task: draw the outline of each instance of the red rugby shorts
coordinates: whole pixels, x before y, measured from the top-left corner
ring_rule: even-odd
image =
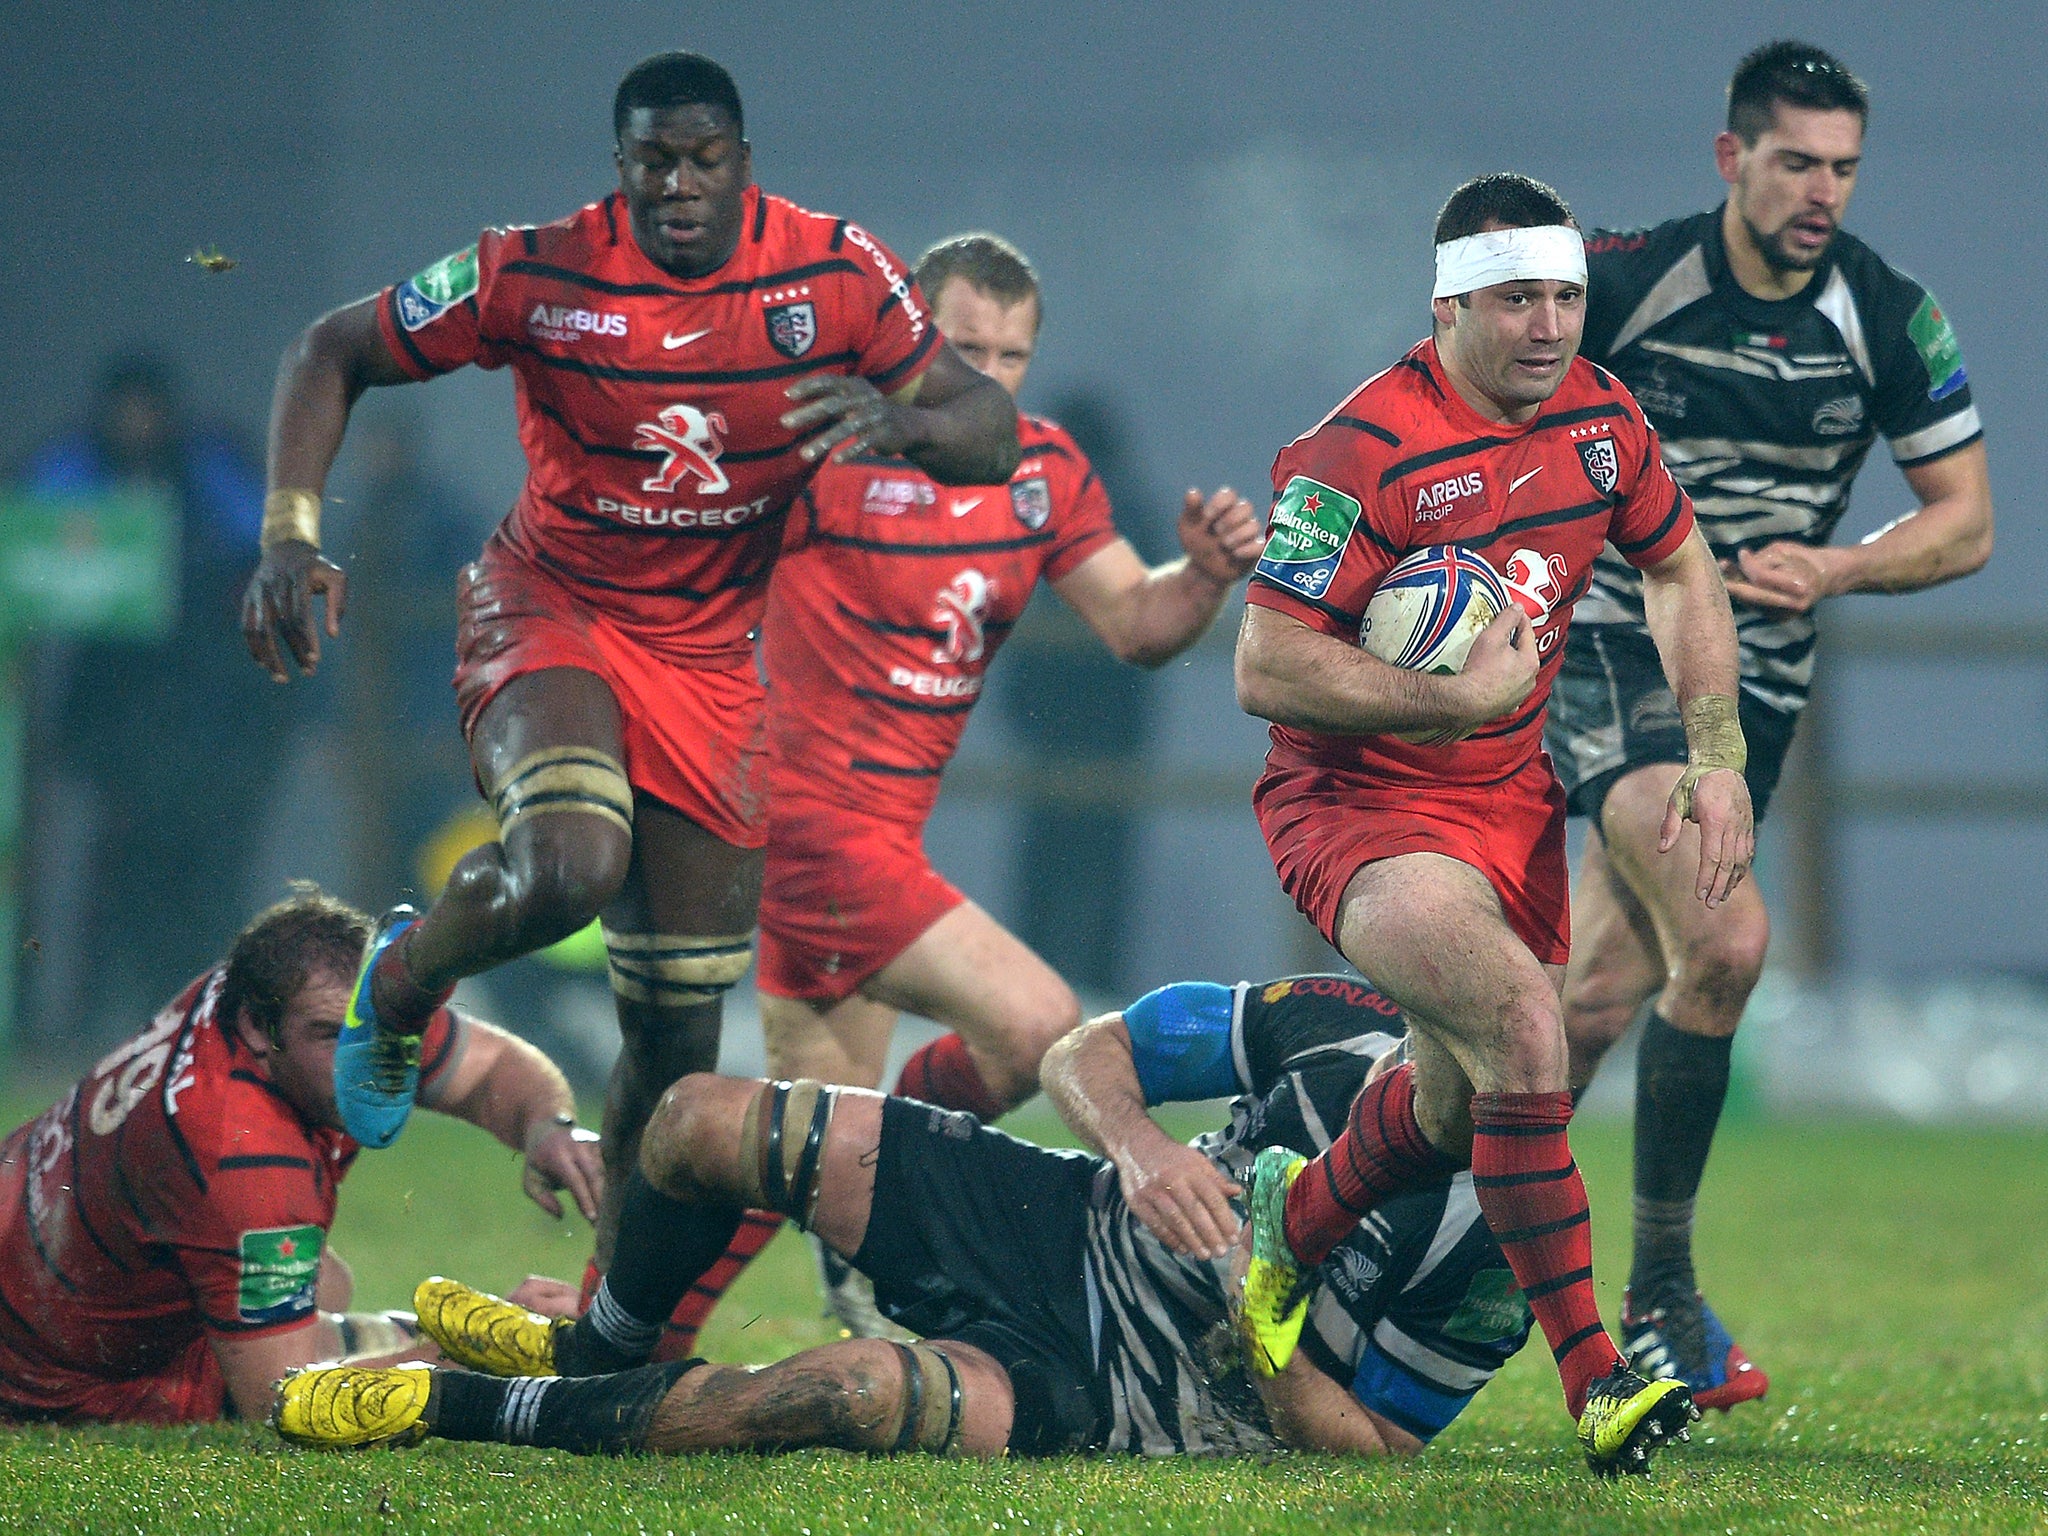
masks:
[[[773,803],[759,922],[758,986],[768,994],[830,1004],[845,999],[966,898],[930,866],[922,844],[923,824],[868,816],[844,806],[782,793],[779,785]]]
[[[723,669],[690,667],[662,657],[554,580],[488,547],[480,560],[464,568],[458,583],[458,663],[454,681],[464,738],[471,737],[483,712],[499,691],[517,677],[554,667],[574,667],[604,679],[620,707],[626,772],[634,788],[669,806],[729,844],[754,849],[766,843],[765,693],[753,664]]]
[[[1565,800],[1547,754],[1538,753],[1506,782],[1482,787],[1393,785],[1367,774],[1317,765],[1269,766],[1253,791],[1254,806],[1284,890],[1334,947],[1340,906],[1346,888],[1359,869],[1379,860],[1419,852],[1442,854],[1477,868],[1494,887],[1510,927],[1542,964],[1564,964],[1569,956],[1570,932]]]

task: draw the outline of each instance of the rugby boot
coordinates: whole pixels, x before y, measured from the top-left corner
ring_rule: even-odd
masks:
[[[1576,1428],[1591,1469],[1602,1475],[1640,1474],[1648,1471],[1652,1454],[1669,1440],[1689,1440],[1688,1426],[1701,1416],[1683,1382],[1670,1378],[1648,1381],[1624,1365],[1619,1365],[1592,1383]]]
[[[1751,1362],[1701,1295],[1694,1291],[1689,1300],[1670,1299],[1664,1304],[1635,1313],[1632,1296],[1626,1291],[1620,1323],[1623,1351],[1637,1372],[1651,1379],[1675,1378],[1685,1383],[1697,1408],[1727,1411],[1738,1404],[1764,1398],[1768,1389],[1768,1376]]]
[[[380,1369],[341,1366],[311,1367],[287,1375],[278,1385],[269,1423],[285,1441],[300,1447],[338,1449],[414,1444],[430,1433],[425,1417],[434,1381],[432,1368],[416,1362]]]
[[[910,1342],[915,1336],[891,1323],[879,1310],[872,1281],[826,1245],[815,1233],[807,1234],[817,1264],[826,1315],[839,1323],[844,1338],[883,1339],[901,1343]]]
[[[393,942],[420,917],[416,909],[402,904],[388,911],[375,927],[350,994],[333,1064],[337,1102],[345,1131],[366,1148],[381,1149],[395,1141],[409,1117],[418,1087],[421,1033],[404,1033],[381,1026],[372,1005],[372,979],[377,962]]]
[[[1247,1201],[1250,1215],[1251,1255],[1244,1281],[1237,1326],[1252,1370],[1263,1379],[1277,1376],[1291,1360],[1299,1340],[1316,1272],[1299,1264],[1288,1245],[1283,1225],[1287,1192],[1308,1160],[1280,1146],[1262,1148],[1254,1164]]]
[[[466,1368],[499,1377],[547,1377],[557,1375],[554,1346],[562,1333],[576,1326],[573,1319],[552,1319],[455,1281],[437,1276],[422,1281],[414,1297],[421,1331],[434,1340],[449,1360]]]

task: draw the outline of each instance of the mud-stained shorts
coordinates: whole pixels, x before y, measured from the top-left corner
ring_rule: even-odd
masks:
[[[484,710],[501,689],[520,676],[554,667],[573,667],[603,678],[620,707],[626,773],[634,788],[687,817],[729,845],[756,849],[766,842],[765,691],[752,662],[733,668],[688,667],[653,652],[626,630],[553,579],[499,550],[494,540],[478,561],[464,568],[458,581],[458,664],[454,680],[464,737],[470,739]]]
[[[1566,793],[1569,814],[1599,820],[1607,794],[1623,774],[1651,764],[1685,764],[1688,755],[1682,720],[1654,644],[1647,633],[1624,625],[1573,626],[1549,701],[1545,741]],[[1739,693],[1739,718],[1748,748],[1746,776],[1757,822],[1761,822],[1780,778],[1799,715],[1764,705],[1745,689]]]
[[[986,1351],[1008,1370],[1017,1406],[1009,1449],[1018,1454],[1047,1455],[1096,1448],[1105,1443],[1109,1421],[1107,1388],[1097,1381],[1084,1268],[1092,1187],[1103,1162],[1084,1153],[1044,1149],[981,1124],[973,1115],[893,1097],[885,1102],[872,1208],[864,1243],[850,1261],[875,1282],[878,1305],[895,1322],[929,1338],[958,1340]]]

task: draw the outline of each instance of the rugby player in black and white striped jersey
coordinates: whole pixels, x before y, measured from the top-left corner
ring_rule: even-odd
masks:
[[[1384,1201],[1325,1261],[1300,1350],[1279,1377],[1261,1381],[1240,1365],[1227,1311],[1242,1215],[1241,1183],[1262,1146],[1321,1152],[1369,1078],[1401,1057],[1399,1011],[1357,978],[1312,975],[1257,985],[1174,984],[1084,1026],[1055,1045],[1042,1067],[1046,1092],[1095,1155],[1045,1150],[980,1125],[972,1116],[862,1090],[693,1076],[672,1088],[650,1127],[604,1290],[581,1322],[551,1321],[444,1280],[420,1287],[421,1325],[460,1361],[483,1372],[321,1369],[288,1380],[276,1423],[295,1443],[336,1447],[439,1437],[502,1440],[587,1452],[836,1446],[880,1452],[1234,1454],[1290,1447],[1363,1455],[1418,1452],[1526,1340],[1531,1318],[1464,1172]],[[747,1205],[784,1210],[871,1276],[884,1311],[931,1342],[847,1339],[755,1371],[695,1362],[644,1364],[677,1298],[718,1255]],[[1228,1125],[1178,1144],[1149,1115],[1155,1104],[1231,1097]]]
[[[1730,191],[1722,207],[1630,233],[1596,231],[1590,238],[1585,355],[1625,381],[1662,437],[1662,455],[1724,568],[1743,660],[1740,711],[1752,804],[1762,820],[1813,677],[1816,604],[1844,592],[1911,592],[1971,573],[1989,558],[1993,519],[1985,449],[1958,342],[1934,296],[1839,227],[1859,169],[1869,108],[1865,85],[1822,49],[1783,41],[1754,50],[1735,71],[1715,162]],[[1593,822],[1572,898],[1575,939],[1563,997],[1576,1086],[1585,1086],[1604,1052],[1652,999],[1638,1060],[1634,1260],[1622,1324],[1624,1348],[1648,1374],[1682,1376],[1700,1407],[1726,1407],[1764,1394],[1766,1384],[1698,1293],[1690,1248],[1693,1204],[1726,1091],[1731,1040],[1763,963],[1770,921],[1754,880],[1711,910],[1695,900],[1685,860],[1657,858],[1665,802],[1688,757],[1680,715],[1648,636],[1641,577],[1608,548],[1576,613],[1549,711],[1548,743],[1574,812]],[[1920,506],[1854,546],[1830,545],[1857,472],[1881,435]]]

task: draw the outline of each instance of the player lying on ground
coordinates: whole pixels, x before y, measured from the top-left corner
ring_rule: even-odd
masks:
[[[723,68],[695,54],[661,54],[632,69],[614,96],[618,192],[547,227],[493,231],[416,277],[321,318],[285,357],[274,402],[264,552],[244,605],[249,648],[282,681],[278,633],[303,667],[318,660],[312,597],[325,593],[329,634],[340,618],[345,578],[317,552],[319,494],[362,389],[422,380],[468,365],[513,368],[528,478],[518,502],[461,581],[457,699],[478,782],[493,806],[501,837],[464,857],[424,917],[397,908],[380,922],[337,1057],[337,1090],[347,1126],[368,1146],[388,1145],[410,1111],[421,1029],[456,982],[603,919],[623,1041],[606,1104],[604,1154],[618,1187],[656,1097],[679,1075],[715,1064],[723,994],[748,967],[760,878],[762,697],[752,645],[789,502],[829,452],[901,453],[945,483],[1003,482],[1018,461],[1014,402],[944,345],[900,261],[857,225],[801,209],[754,186],[738,91]],[[606,1257],[616,1208],[606,1205],[596,1247]]]
[[[1275,725],[1255,804],[1284,887],[1330,942],[1400,1005],[1413,1025],[1414,1059],[1359,1101],[1333,1149],[1306,1169],[1284,1157],[1262,1161],[1250,1192],[1255,1242],[1243,1314],[1258,1370],[1286,1364],[1312,1268],[1382,1198],[1469,1162],[1481,1205],[1550,1344],[1589,1458],[1599,1470],[1639,1470],[1656,1440],[1697,1414],[1677,1381],[1646,1382],[1629,1369],[1598,1318],[1585,1190],[1566,1139],[1572,1099],[1557,989],[1570,949],[1563,795],[1540,744],[1544,706],[1574,604],[1608,541],[1644,573],[1650,627],[1684,716],[1693,761],[1667,798],[1660,830],[1667,850],[1685,819],[1699,822],[1700,847],[1685,863],[1696,899],[1718,906],[1743,879],[1754,847],[1735,701],[1738,678],[1733,622],[1717,568],[1637,406],[1613,378],[1579,358],[1586,259],[1570,210],[1548,187],[1505,173],[1465,183],[1437,219],[1433,334],[1278,455],[1271,542],[1254,575],[1236,661],[1240,702]],[[1395,669],[1358,644],[1363,613],[1385,573],[1410,550],[1445,542],[1476,551],[1503,574],[1514,604],[1477,638],[1460,675]]]
[[[1869,100],[1862,83],[1823,50],[1785,41],[1756,50],[1737,69],[1715,155],[1730,194],[1721,208],[1635,232],[1591,236],[1585,352],[1627,384],[1660,434],[1663,460],[1692,496],[1701,528],[1726,573],[1741,649],[1740,719],[1749,750],[1746,775],[1759,821],[1770,801],[1813,676],[1816,603],[1841,592],[1914,591],[1976,571],[1990,555],[1993,519],[1985,446],[1958,344],[1934,297],[1839,227],[1859,170]],[[1637,1060],[1633,1259],[1621,1323],[1624,1349],[1650,1369],[1683,1377],[1701,1405],[1726,1407],[1767,1389],[1696,1288],[1691,1247],[1693,1206],[1727,1089],[1732,1038],[1764,964],[1770,917],[1753,882],[1712,910],[1692,900],[1684,864],[1694,834],[1683,831],[1677,861],[1657,856],[1662,809],[1688,756],[1681,720],[1648,631],[1640,579],[1610,551],[1597,560],[1566,645],[1546,737],[1574,812],[1592,820],[1572,900],[1579,930],[1562,995],[1576,1086],[1589,1082],[1604,1052],[1650,1004]],[[1829,547],[1858,471],[1881,433],[1920,507],[1854,547]]]
[[[798,500],[769,597],[762,642],[768,679],[769,817],[758,976],[770,1075],[878,1088],[899,1008],[955,1030],[919,1051],[906,1066],[895,1091],[991,1120],[1037,1091],[1039,1058],[1082,1017],[1076,995],[1046,962],[931,868],[922,831],[994,657],[1043,580],[1126,662],[1158,667],[1204,633],[1233,583],[1251,568],[1263,539],[1249,503],[1226,487],[1207,497],[1189,489],[1178,526],[1184,557],[1149,569],[1115,528],[1102,486],[1075,441],[1055,423],[1026,415],[1019,424],[1024,456],[1007,487],[948,492],[902,457],[868,452],[822,469]],[[1023,386],[1039,334],[1042,295],[1030,263],[999,237],[975,233],[940,242],[921,257],[915,273],[939,330],[966,360],[1015,395]],[[692,1326],[776,1228],[766,1219],[743,1227],[732,1260],[687,1302],[678,1323]],[[872,1308],[827,1257],[828,1291],[841,1320],[859,1332],[872,1328]]]
[[[836,1446],[873,1451],[1235,1453],[1297,1447],[1364,1455],[1419,1451],[1526,1340],[1530,1320],[1463,1172],[1393,1198],[1332,1250],[1301,1352],[1270,1381],[1244,1371],[1227,1317],[1242,1181],[1260,1147],[1317,1150],[1371,1077],[1400,1056],[1398,1011],[1365,984],[1341,977],[1305,977],[1258,986],[1185,983],[1162,989],[1065,1037],[1045,1059],[1045,1088],[1077,1134],[1104,1155],[1046,1151],[929,1104],[850,1089],[693,1076],[673,1088],[649,1128],[611,1272],[583,1320],[554,1323],[445,1280],[420,1287],[421,1324],[459,1361],[523,1380],[444,1370],[316,1370],[287,1381],[276,1422],[298,1444],[351,1445],[437,1435],[599,1451]],[[872,1277],[885,1307],[931,1343],[846,1340],[755,1371],[694,1362],[642,1365],[675,1299],[718,1255],[746,1205],[764,1203],[807,1225]],[[1182,1146],[1150,1120],[1148,1105],[1235,1095],[1228,1125]]]
[[[279,1375],[315,1360],[431,1358],[403,1314],[348,1314],[349,1270],[324,1244],[356,1145],[339,1127],[331,1065],[349,989],[372,927],[366,916],[309,889],[257,916],[222,962],[194,981],[138,1036],[106,1057],[55,1106],[0,1144],[0,1418],[169,1423],[266,1414]],[[556,1190],[566,1188],[587,1219],[595,1217],[603,1176],[594,1133],[575,1128],[569,1086],[537,1049],[485,1023],[442,1008],[425,1030],[421,1102],[479,1126],[525,1155],[524,1189],[539,1206],[560,1216]]]

